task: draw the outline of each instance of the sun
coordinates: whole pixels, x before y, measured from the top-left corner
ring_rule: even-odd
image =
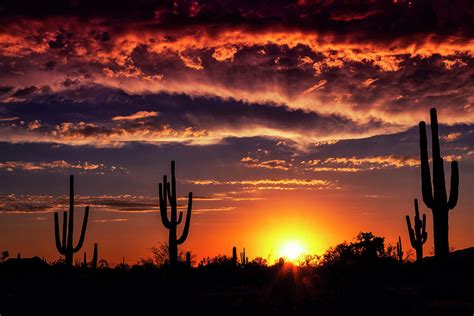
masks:
[[[305,250],[302,244],[296,241],[289,241],[285,243],[281,246],[280,252],[280,256],[287,259],[291,261],[293,261],[297,259],[303,254]]]

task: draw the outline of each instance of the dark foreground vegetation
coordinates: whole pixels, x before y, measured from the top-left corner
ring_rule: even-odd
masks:
[[[71,268],[63,263],[49,264],[37,257],[26,259],[9,259],[0,264],[0,315],[97,315],[164,315],[168,314],[223,315],[399,315],[472,315],[474,311],[474,248],[452,252],[447,260],[441,262],[433,257],[425,257],[422,263],[404,261],[400,263],[394,248],[384,246],[384,239],[367,233],[360,234],[354,242],[341,244],[329,250],[321,257],[306,257],[298,266],[282,261],[269,265],[261,257],[247,263],[225,255],[206,259],[191,268],[181,261],[174,267],[165,261],[145,260],[133,266],[122,264],[110,269],[104,264],[95,268],[78,266]]]

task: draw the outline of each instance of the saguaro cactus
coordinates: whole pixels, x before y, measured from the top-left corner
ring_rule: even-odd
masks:
[[[418,205],[418,200],[414,199],[415,214],[414,221],[414,226],[412,229],[410,218],[407,214],[406,219],[407,227],[409,235],[411,245],[416,251],[416,261],[421,262],[423,258],[423,244],[427,241],[426,222],[426,214],[423,214],[422,220],[420,217]]]
[[[400,264],[404,263],[403,262],[403,253],[404,255],[402,247],[401,237],[399,236],[397,243],[397,257]]]
[[[59,217],[58,212],[55,212],[54,215],[55,237],[56,247],[58,251],[61,255],[65,256],[65,261],[66,265],[72,267],[73,263],[73,254],[78,252],[82,247],[84,241],[87,225],[89,213],[89,206],[86,206],[84,216],[82,228],[79,240],[76,246],[73,246],[74,228],[74,177],[72,174],[70,177],[70,186],[69,209],[69,214],[65,210],[63,216],[62,240],[60,236],[59,225]]]
[[[183,216],[183,212],[180,211],[178,218],[177,201],[175,167],[175,162],[171,161],[171,185],[167,180],[167,176],[163,175],[163,183],[159,183],[159,195],[161,219],[164,226],[169,232],[169,257],[171,266],[176,266],[178,262],[178,245],[184,243],[187,238],[189,231],[192,208],[192,192],[189,192],[188,200],[188,204],[185,223],[181,236],[177,239],[177,227],[182,222]],[[168,200],[170,205],[170,218],[168,218]]]
[[[96,270],[97,266],[98,258],[98,244],[96,243],[94,243],[93,257],[92,259],[91,266],[92,270]]]
[[[245,249],[244,247],[242,252],[240,252],[241,264],[241,265],[245,265],[248,264],[248,257],[246,257],[246,254]]]
[[[232,263],[235,267],[237,264],[237,250],[235,246],[234,246],[232,250]]]
[[[445,258],[449,253],[449,227],[448,223],[449,217],[449,211],[455,207],[458,199],[459,179],[458,163],[455,161],[451,161],[451,177],[450,194],[448,199],[446,190],[445,181],[443,159],[440,152],[440,146],[438,132],[437,110],[433,108],[430,111],[432,142],[432,151],[433,179],[431,179],[427,145],[426,125],[423,121],[419,123],[420,143],[421,176],[422,180],[422,190],[423,200],[426,206],[432,210],[435,253],[436,258]]]

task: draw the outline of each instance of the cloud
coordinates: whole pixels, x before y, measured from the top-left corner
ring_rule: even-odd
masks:
[[[101,196],[75,196],[75,202],[76,208],[81,209],[89,205],[92,213],[114,213],[136,215],[160,212],[158,198],[153,196],[125,195],[103,195]],[[69,200],[67,196],[33,195],[19,195],[11,194],[9,195],[0,195],[0,213],[9,214],[41,214],[67,210],[69,206]],[[195,199],[201,205],[194,205],[193,210],[193,214],[201,214],[223,212],[234,210],[238,207],[232,205],[218,206],[206,206],[206,204],[224,200],[228,202],[255,201],[262,200],[262,198],[252,198],[243,196],[239,191],[240,199],[234,198],[227,199],[225,192],[220,196],[224,199],[217,200]],[[124,222],[129,220],[129,218],[99,218],[92,221],[99,223],[119,222]],[[179,204],[177,209],[186,210],[187,205]]]
[[[291,163],[287,163],[285,160],[277,159],[268,160],[264,161],[246,156],[241,159],[240,162],[247,167],[254,168],[259,168],[274,169],[287,171],[288,169],[292,167]]]
[[[189,180],[186,182],[196,185],[215,185],[223,186],[230,185],[243,186],[243,189],[248,190],[249,187],[252,190],[285,190],[308,189],[337,189],[338,187],[333,183],[331,181],[318,179],[269,179],[247,180],[231,180],[198,179],[194,180]]]
[[[273,104],[320,114],[349,117],[358,124],[384,123],[398,126],[398,132],[417,123],[430,105],[437,105],[443,109],[443,119],[448,123],[472,123],[474,119],[471,111],[463,107],[472,102],[468,88],[471,82],[473,44],[468,25],[453,19],[451,23],[462,23],[457,33],[433,23],[431,32],[426,32],[427,26],[413,21],[407,26],[407,17],[417,12],[424,15],[437,13],[430,21],[437,21],[442,15],[439,8],[426,2],[408,7],[403,5],[375,3],[361,9],[352,7],[346,8],[333,4],[314,10],[313,5],[297,6],[291,3],[289,12],[278,12],[282,16],[290,15],[296,24],[292,27],[288,25],[272,25],[262,10],[263,16],[253,14],[259,10],[247,8],[251,17],[241,15],[247,10],[234,8],[240,19],[231,25],[225,24],[218,28],[200,14],[218,11],[216,4],[209,4],[196,14],[193,27],[187,15],[182,15],[167,7],[149,11],[160,13],[141,24],[124,21],[117,26],[112,19],[109,23],[84,22],[74,17],[63,17],[34,19],[30,17],[13,21],[6,21],[0,54],[2,59],[13,62],[2,65],[2,80],[16,88],[2,97],[5,102],[33,98],[42,93],[44,86],[58,93],[73,88],[63,85],[66,80],[92,85],[102,85],[123,90],[131,94],[164,93],[237,100],[254,104]],[[55,62],[54,70],[47,73],[37,66],[45,64],[45,60]],[[321,18],[319,27],[310,27],[315,15]],[[362,83],[370,87],[370,93],[356,90]],[[387,131],[375,126],[370,135]],[[254,28],[254,19],[264,22],[261,28]],[[171,27],[167,25],[173,19],[180,22]],[[446,103],[454,92],[459,96]],[[406,13],[397,20],[397,14]],[[377,78],[377,84],[368,83]],[[405,104],[414,104],[408,110]]]
[[[125,218],[115,218],[113,219],[97,219],[92,221],[92,222],[97,223],[110,223],[121,222],[125,222],[129,220]]]
[[[116,116],[111,119],[114,121],[130,121],[143,119],[153,117],[157,117],[159,113],[155,111],[140,111],[133,114],[126,116]]]
[[[322,160],[317,160],[303,161],[302,164],[307,170],[318,172],[326,171],[345,172],[351,172],[370,171],[391,168],[414,167],[419,165],[419,157],[401,157],[392,155],[390,156],[357,157],[333,157]]]
[[[108,171],[112,172],[117,171],[126,171],[126,169],[121,167],[111,166],[106,166],[100,163],[80,162],[71,163],[64,160],[55,160],[57,161],[43,162],[34,162],[16,161],[12,161],[0,162],[0,170],[5,170],[11,172],[16,170],[31,171],[37,171],[52,170],[50,171],[73,169],[87,171]]]

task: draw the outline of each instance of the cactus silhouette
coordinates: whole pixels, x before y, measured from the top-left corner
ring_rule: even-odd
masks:
[[[96,270],[97,266],[98,258],[98,244],[96,243],[94,243],[94,247],[93,256],[92,260],[91,265],[92,270]]]
[[[241,261],[241,265],[246,265],[248,262],[248,257],[246,257],[245,247],[244,249],[243,247],[243,251],[240,254]]]
[[[192,208],[192,192],[189,192],[187,210],[185,224],[181,236],[177,239],[177,227],[182,222],[183,216],[183,212],[180,211],[178,218],[176,185],[175,168],[175,162],[171,161],[171,184],[167,180],[167,176],[163,175],[163,183],[159,183],[159,191],[160,211],[162,223],[169,232],[168,252],[171,266],[176,266],[178,262],[178,245],[182,244],[186,241],[189,231]],[[170,218],[168,218],[168,200],[170,205]]]
[[[86,268],[87,268],[87,256],[86,252],[84,252],[83,257],[83,267]]]
[[[56,247],[58,251],[61,255],[65,256],[65,265],[72,267],[73,263],[73,255],[79,251],[82,247],[84,241],[87,225],[89,213],[89,206],[86,206],[84,216],[82,228],[79,240],[76,246],[73,246],[74,228],[74,177],[72,174],[70,177],[70,186],[69,209],[69,214],[65,211],[63,215],[63,219],[62,240],[60,236],[59,225],[59,217],[58,212],[55,212],[54,215],[55,237]]]
[[[449,253],[449,211],[455,207],[458,199],[459,179],[458,161],[451,161],[451,177],[450,194],[448,199],[446,190],[445,181],[443,159],[440,152],[440,145],[438,133],[438,125],[436,108],[432,108],[430,111],[432,142],[432,153],[433,177],[431,180],[430,168],[428,154],[426,129],[426,125],[423,121],[419,123],[420,143],[421,176],[422,180],[422,190],[423,200],[426,206],[432,210],[435,253],[436,258],[445,258]]]
[[[191,267],[192,263],[191,262],[191,254],[188,250],[188,252],[186,252],[186,265],[187,267]]]
[[[402,247],[401,237],[399,236],[397,243],[397,257],[400,264],[404,263],[403,262],[403,255],[404,253]]]
[[[232,263],[235,267],[237,264],[237,250],[235,246],[234,246],[232,250]]]
[[[416,261],[421,262],[423,258],[423,244],[427,241],[426,222],[426,214],[423,214],[422,220],[420,217],[418,205],[418,201],[416,198],[414,201],[415,212],[414,223],[413,229],[411,223],[410,218],[407,214],[406,219],[407,227],[409,235],[411,245],[416,251]]]

